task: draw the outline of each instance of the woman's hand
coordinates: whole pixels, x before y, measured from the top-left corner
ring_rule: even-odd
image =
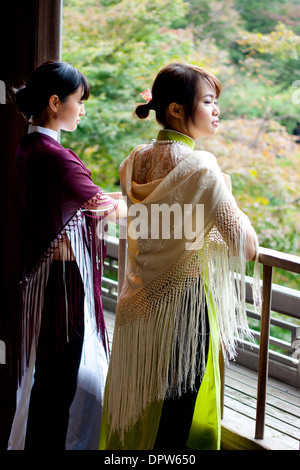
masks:
[[[111,198],[116,200],[123,199],[122,193],[121,192],[117,192],[107,193],[105,191],[105,195],[109,196]]]
[[[121,192],[115,192],[111,193],[105,193],[106,196],[108,196],[113,199],[118,201],[118,206],[115,212],[108,216],[108,220],[113,221],[114,221],[119,224],[119,220],[127,217],[127,205],[123,197]]]

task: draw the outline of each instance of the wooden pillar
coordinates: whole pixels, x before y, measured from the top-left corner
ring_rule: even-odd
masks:
[[[36,66],[47,60],[60,58],[62,0],[16,0],[1,2],[0,11],[2,22],[0,32],[0,121],[1,203],[2,224],[1,233],[1,278],[0,341],[5,345],[6,355],[5,364],[0,364],[0,451],[6,448],[16,403],[16,373],[17,369],[16,358],[16,351],[18,346],[17,329],[20,321],[18,305],[22,258],[22,211],[15,171],[15,151],[20,137],[27,132],[27,126],[22,116],[18,113],[14,104],[9,98],[10,87],[19,87]],[[6,92],[5,100],[2,93],[4,87]]]

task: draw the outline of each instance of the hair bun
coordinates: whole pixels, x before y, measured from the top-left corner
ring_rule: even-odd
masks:
[[[138,105],[135,110],[135,114],[136,114],[138,118],[142,119],[146,119],[149,115],[150,113],[150,109],[153,109],[151,105],[151,101],[148,103],[146,103]]]
[[[20,110],[25,117],[29,120],[32,114],[30,94],[26,86],[24,86],[14,91],[17,105]]]

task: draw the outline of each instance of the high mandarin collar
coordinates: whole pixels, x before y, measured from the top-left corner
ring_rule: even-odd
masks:
[[[156,141],[168,141],[182,143],[188,146],[189,146],[193,151],[195,146],[195,142],[193,139],[186,135],[176,131],[168,129],[164,129],[159,131]]]

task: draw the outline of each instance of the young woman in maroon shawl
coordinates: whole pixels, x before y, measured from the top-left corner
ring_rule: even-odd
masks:
[[[16,91],[17,105],[30,124],[28,132],[21,140],[16,152],[16,165],[25,215],[25,243],[24,272],[21,284],[22,304],[22,352],[20,362],[20,372],[21,384],[17,409],[12,428],[9,445],[10,449],[63,449],[67,448],[86,449],[97,447],[104,385],[107,371],[108,345],[101,301],[101,272],[103,264],[105,246],[103,237],[105,217],[116,219],[126,215],[126,207],[119,193],[106,194],[93,183],[90,172],[75,153],[63,147],[58,141],[59,130],[74,131],[85,113],[83,101],[89,97],[89,86],[85,77],[77,69],[63,62],[47,62],[35,70],[24,87]]]

